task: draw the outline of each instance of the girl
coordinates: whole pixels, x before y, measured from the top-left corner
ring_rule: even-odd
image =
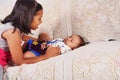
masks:
[[[43,9],[41,5],[34,0],[17,0],[13,9],[11,13],[2,21],[2,25],[0,27],[0,72],[1,70],[0,74],[2,73],[1,66],[5,66],[9,60],[13,60],[11,61],[13,62],[17,65],[20,65],[24,63],[30,64],[28,63],[33,63],[50,58],[51,57],[56,56],[60,54],[60,50],[59,47],[55,47],[49,46],[48,51],[47,49],[46,54],[38,57],[30,58],[24,58],[23,55],[24,54],[22,50],[21,43],[21,34],[24,33],[26,34],[31,33],[31,29],[35,30],[37,29],[39,24],[42,22],[41,20],[43,13]]]

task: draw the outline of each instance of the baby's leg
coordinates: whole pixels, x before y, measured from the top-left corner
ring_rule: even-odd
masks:
[[[24,53],[24,58],[36,57],[36,55],[30,51],[28,51]]]

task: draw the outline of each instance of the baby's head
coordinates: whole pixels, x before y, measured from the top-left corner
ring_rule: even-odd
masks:
[[[64,41],[64,43],[70,47],[72,49],[78,48],[79,47],[85,45],[85,43],[82,37],[76,34],[74,34],[70,36],[65,38]]]

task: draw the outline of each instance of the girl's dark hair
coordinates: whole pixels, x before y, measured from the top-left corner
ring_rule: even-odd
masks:
[[[36,13],[38,11],[43,9],[41,5],[41,4],[38,3],[34,0],[17,0],[13,9],[11,13],[2,21],[0,21],[4,24],[10,22],[11,22],[14,27],[14,32],[16,29],[17,28],[22,32],[27,34],[32,32],[31,31],[30,26],[34,16]]]

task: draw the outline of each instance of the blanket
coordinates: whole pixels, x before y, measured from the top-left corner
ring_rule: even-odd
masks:
[[[93,42],[82,47],[80,47],[74,50],[58,56],[50,58],[46,60],[42,61],[32,64],[24,64],[20,66],[8,67],[5,72],[4,75],[4,80],[120,80],[120,68],[118,64],[116,64],[116,61],[119,56],[120,58],[120,41],[108,41],[104,42]]]

